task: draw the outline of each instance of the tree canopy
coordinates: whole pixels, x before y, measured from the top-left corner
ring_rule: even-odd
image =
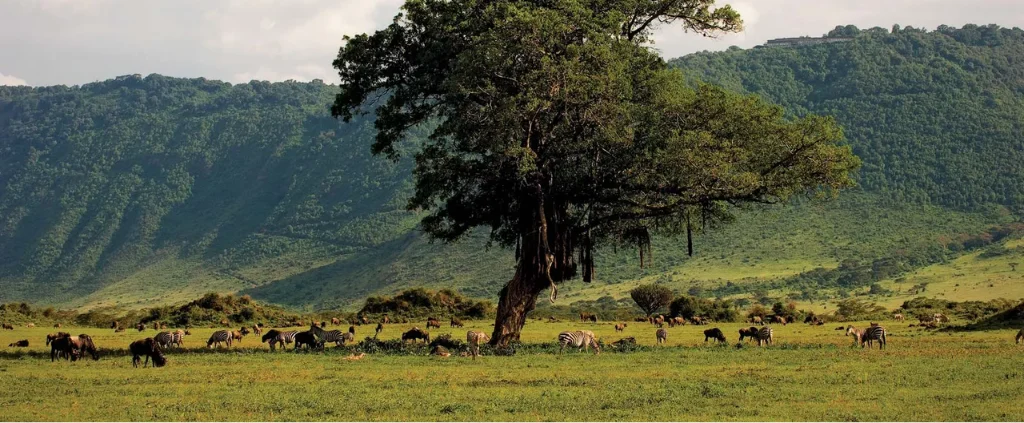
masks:
[[[729,7],[715,7],[712,0],[454,0],[408,0],[392,25],[375,33],[349,37],[334,63],[342,82],[332,113],[348,121],[361,112],[375,112],[377,133],[374,152],[397,157],[394,145],[409,129],[431,124],[433,133],[416,156],[416,191],[408,207],[430,211],[421,226],[432,236],[448,242],[462,238],[474,227],[489,227],[492,242],[517,250],[517,274],[502,293],[493,343],[514,341],[539,292],[550,287],[555,299],[556,283],[581,274],[586,282],[593,278],[593,248],[600,243],[615,243],[648,249],[652,231],[671,233],[730,219],[732,207],[746,203],[778,203],[795,194],[828,192],[850,186],[858,160],[842,142],[842,130],[828,117],[785,118],[782,109],[752,97],[738,96],[707,85],[693,89],[651,49],[651,32],[660,24],[677,24],[704,35],[741,28],[740,16]]]
[[[666,306],[673,300],[673,292],[668,287],[652,284],[648,284],[639,286],[630,291],[630,295],[637,306],[649,316]]]

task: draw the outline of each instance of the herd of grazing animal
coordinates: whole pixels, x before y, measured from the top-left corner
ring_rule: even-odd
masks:
[[[295,349],[322,350],[327,342],[342,346],[355,340],[356,327],[350,326],[347,332],[324,329],[326,322],[311,322],[309,330],[303,332],[272,329],[264,331],[262,324],[231,330],[218,330],[211,335],[207,343],[207,348],[216,348],[224,344],[229,347],[250,333],[262,336],[261,341],[268,344],[271,350],[295,343]],[[152,337],[133,342],[129,345],[134,368],[142,362],[145,369],[152,359],[153,367],[164,367],[168,362],[162,351],[171,348],[182,348],[189,330],[162,331]],[[91,337],[85,334],[75,336],[65,332],[46,335],[46,345],[51,347],[51,362],[62,358],[73,362],[87,355],[98,361],[99,352]],[[887,330],[876,322],[862,329],[852,325],[836,327],[862,347],[872,347],[876,341],[880,350],[886,349],[887,341]],[[595,354],[600,354],[600,346],[594,333],[588,330],[562,331],[557,338],[560,355],[569,346],[581,352],[593,349]],[[764,325],[762,317],[754,316],[748,322],[758,325],[739,329],[739,341],[756,340],[758,346],[774,344],[774,328]],[[666,318],[660,315],[647,318],[636,318],[637,322],[650,322],[656,326],[655,337],[658,345],[667,343],[668,331],[662,326],[667,321],[671,327],[687,324],[687,320],[681,317]],[[469,330],[466,339],[469,351],[461,354],[475,360],[480,354],[480,344],[489,342],[490,338],[485,332]],[[414,327],[400,335],[402,341],[430,343],[430,336],[427,331]],[[718,328],[703,330],[705,344],[712,340],[720,343],[727,343],[726,335]],[[941,312],[933,315],[920,317],[921,322],[932,325],[949,320]],[[431,349],[431,355],[448,357],[452,354],[444,346],[436,345]],[[597,314],[580,313],[581,322],[597,323]],[[375,328],[375,338],[390,320],[385,315]],[[768,317],[770,323],[787,324],[787,318],[773,315]],[[24,348],[29,346],[29,339],[12,342],[8,347]],[[432,317],[427,320],[427,328],[440,328],[440,320]],[[807,317],[804,322],[813,325],[823,325],[823,319]],[[688,321],[694,324],[707,324],[708,320],[695,316]],[[450,324],[452,328],[465,326],[461,320],[451,317]],[[117,332],[123,332],[125,327],[115,320],[110,326]],[[615,332],[625,332],[627,323],[615,323]],[[1024,342],[1024,328],[1015,335],[1015,343]],[[611,344],[616,345],[625,344],[627,340],[635,344],[635,338],[630,337]],[[904,321],[903,313],[897,313],[892,316],[895,321]],[[336,326],[342,324],[340,319],[332,318],[331,323]],[[3,329],[14,330],[13,325],[3,323]],[[135,327],[141,331],[147,326],[139,322]],[[166,328],[166,325],[154,323],[154,329]],[[366,316],[360,316],[359,324],[367,323]],[[354,361],[363,357],[352,355]]]

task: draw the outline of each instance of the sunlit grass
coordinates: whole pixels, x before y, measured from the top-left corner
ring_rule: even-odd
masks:
[[[211,352],[202,348],[213,329],[194,329],[183,351],[168,351],[169,366],[158,369],[132,369],[129,356],[110,351],[102,360],[52,363],[44,357],[43,336],[54,329],[23,329],[0,332],[2,345],[24,338],[32,340],[31,355],[19,355],[7,347],[0,359],[0,420],[876,420],[1021,420],[1024,416],[1024,374],[1019,365],[1020,351],[1010,330],[966,333],[928,332],[885,321],[892,333],[886,351],[860,349],[831,324],[817,327],[802,325],[776,326],[776,346],[760,349],[750,343],[736,349],[738,324],[717,324],[730,338],[727,346],[704,345],[702,331],[708,326],[669,328],[669,346],[654,347],[654,327],[631,322],[624,333],[616,333],[610,322],[593,325],[574,322],[546,323],[530,321],[523,335],[524,343],[552,343],[560,330],[579,328],[593,329],[606,343],[631,335],[648,348],[628,355],[607,350],[600,355],[535,353],[480,358],[372,355],[358,361],[343,360],[348,350],[317,353],[270,352],[251,337],[227,351]],[[70,333],[90,332],[102,349],[124,349],[131,340],[153,335],[155,331],[119,333],[104,329],[69,328]],[[489,330],[489,322],[479,321],[460,329],[433,330],[432,336],[453,332],[460,339],[468,329]],[[381,337],[392,340],[403,330],[420,323],[389,325]],[[373,331],[366,326],[357,328],[360,339]]]

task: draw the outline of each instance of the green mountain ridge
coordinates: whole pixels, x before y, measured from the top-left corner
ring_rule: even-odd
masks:
[[[123,77],[77,87],[0,87],[0,302],[21,300],[78,307],[138,307],[189,302],[206,292],[240,292],[258,299],[297,308],[351,308],[365,296],[391,293],[407,287],[455,288],[472,297],[493,298],[513,272],[512,252],[486,247],[486,233],[454,245],[433,245],[415,230],[419,215],[404,208],[411,191],[411,156],[396,162],[370,155],[373,127],[369,118],[343,125],[329,116],[329,105],[337,87],[316,81],[236,84],[152,75]],[[641,269],[635,251],[603,250],[598,257],[596,283],[569,282],[561,292],[564,302],[620,296],[641,281],[657,280],[679,290],[787,277],[852,258],[868,261],[901,250],[927,248],[944,237],[976,233],[1024,214],[1024,102],[1024,72],[1012,64],[1024,62],[1024,30],[969,26],[934,31],[839,28],[832,34],[855,37],[850,43],[698,53],[671,62],[694,78],[765,97],[795,114],[833,114],[864,164],[858,179],[863,188],[831,202],[799,202],[779,208],[750,210],[730,226],[696,237],[696,256],[686,257],[684,239],[655,239],[653,264]],[[401,148],[407,153],[416,150],[418,132]]]

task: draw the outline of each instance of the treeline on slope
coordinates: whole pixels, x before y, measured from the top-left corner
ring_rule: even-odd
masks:
[[[4,287],[3,299],[45,299],[52,303],[68,302],[161,256],[197,257],[228,272],[236,267],[290,254],[310,266],[315,260],[365,250],[406,234],[412,225],[405,209],[411,160],[395,162],[372,157],[369,146],[372,122],[363,118],[345,126],[329,116],[329,104],[337,88],[320,82],[255,82],[234,85],[208,80],[133,75],[74,87],[0,87],[0,281]]]
[[[984,249],[983,255],[992,257],[1009,252],[1000,243],[1008,239],[1024,236],[1024,223],[1015,222],[994,226],[979,234],[960,234],[954,237],[945,237],[912,249],[902,249],[886,257],[877,258],[870,262],[862,262],[850,259],[842,261],[838,267],[832,269],[819,267],[792,277],[758,283],[753,299],[762,304],[769,304],[777,300],[764,293],[770,290],[781,289],[795,291],[789,298],[807,301],[849,297],[858,289],[869,288],[866,293],[873,295],[886,295],[891,294],[876,282],[897,277],[918,268],[946,261],[964,253]],[[711,296],[728,296],[749,292],[751,287],[731,282],[708,290]],[[927,286],[921,285],[911,288],[917,292],[924,292]],[[747,301],[743,301],[740,305],[746,305]]]
[[[703,52],[676,59],[672,63],[698,79],[742,91],[760,94],[796,115],[811,113],[834,116],[843,129],[856,154],[864,161],[858,181],[867,191],[881,193],[894,202],[931,203],[963,210],[975,210],[991,203],[1007,206],[1018,216],[1024,215],[1024,166],[1024,148],[1020,148],[1024,125],[1024,69],[1024,31],[996,26],[966,25],[960,29],[942,25],[933,31],[896,25],[892,29],[876,28],[861,30],[853,26],[838,27],[826,36],[853,37],[851,42],[792,47],[777,47],[743,50],[735,47],[723,52]]]
[[[454,317],[472,319],[481,319],[493,315],[495,306],[489,301],[484,300],[478,301],[469,299],[450,289],[443,289],[435,292],[421,288],[414,288],[405,290],[394,296],[372,296],[367,298],[364,305],[359,312],[359,316],[373,316],[375,321],[381,316],[386,315],[390,318],[418,319],[430,317],[441,318]]]

